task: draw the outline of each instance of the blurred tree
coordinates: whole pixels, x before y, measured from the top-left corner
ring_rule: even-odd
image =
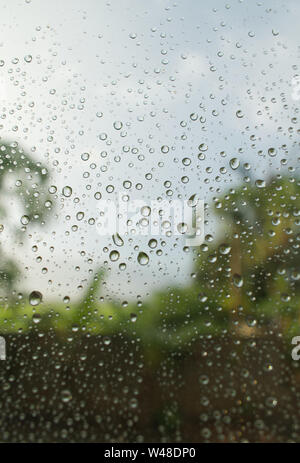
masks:
[[[277,176],[266,182],[257,181],[229,191],[222,199],[216,199],[215,211],[222,223],[221,232],[222,236],[211,246],[203,245],[197,263],[197,283],[206,294],[210,301],[221,307],[223,311],[230,313],[234,329],[245,332],[271,322],[281,325],[281,328],[299,327],[300,265],[299,245],[300,241],[300,183],[297,179]]]
[[[80,325],[81,318],[91,331],[111,335],[126,326],[126,336],[139,337],[147,354],[153,359],[159,359],[163,351],[177,351],[184,352],[190,350],[192,343],[204,337],[226,335],[234,332],[238,335],[247,336],[270,332],[270,324],[281,333],[285,332],[291,335],[300,331],[300,257],[299,253],[300,237],[300,183],[297,179],[277,176],[266,182],[252,182],[228,191],[220,198],[215,200],[213,207],[221,226],[217,227],[217,236],[208,238],[197,250],[197,257],[195,261],[195,272],[196,276],[191,285],[184,287],[172,287],[165,291],[159,292],[144,302],[139,311],[133,303],[129,304],[126,311],[122,310],[118,304],[100,304],[97,295],[103,277],[99,272],[74,312],[72,321]],[[130,324],[129,315],[134,322]]]
[[[2,233],[5,227],[3,223],[12,211],[10,204],[9,197],[13,195],[13,203],[16,207],[12,212],[17,212],[17,206],[21,205],[22,213],[21,225],[25,225],[31,222],[41,223],[43,220],[51,205],[45,185],[48,180],[48,174],[47,170],[41,163],[36,161],[19,146],[17,142],[8,143],[0,140],[0,218],[1,222],[0,227]],[[6,298],[11,299],[14,281],[17,274],[18,268],[14,260],[5,254],[3,243],[0,243],[0,282],[1,292]],[[13,232],[19,233],[20,227],[15,226]]]
[[[62,333],[66,333],[75,325],[86,332],[108,336],[119,335],[139,340],[147,356],[156,361],[160,359],[162,354],[170,351],[181,353],[190,351],[194,341],[213,336],[221,336],[234,333],[241,337],[269,333],[277,329],[278,333],[290,336],[300,333],[300,257],[299,253],[300,237],[300,181],[295,178],[277,176],[263,183],[253,181],[228,191],[214,202],[213,208],[220,222],[214,237],[207,237],[206,242],[194,250],[195,262],[194,272],[196,276],[189,286],[173,287],[158,292],[141,304],[130,302],[125,309],[116,302],[101,301],[100,296],[103,273],[101,269],[97,271],[81,300],[71,305],[71,310],[65,312],[65,306],[57,303],[55,310],[61,315],[57,318],[44,317],[47,328],[52,325]],[[44,199],[38,198],[38,203],[33,204],[29,196],[31,214],[42,215]],[[44,174],[39,170],[34,174],[38,177]]]

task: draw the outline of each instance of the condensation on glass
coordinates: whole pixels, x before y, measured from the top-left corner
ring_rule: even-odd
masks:
[[[299,102],[300,90],[298,29],[300,2],[272,0],[260,2],[236,0],[211,2],[142,0],[106,1],[14,0],[0,3],[2,29],[0,55],[0,442],[284,442],[300,440],[300,256]]]

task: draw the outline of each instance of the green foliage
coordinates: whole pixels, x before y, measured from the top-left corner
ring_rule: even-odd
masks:
[[[300,235],[299,230],[300,222],[299,217],[300,211],[299,182],[293,178],[271,178],[262,188],[249,184],[229,192],[222,198],[216,201],[215,211],[222,224],[222,238],[207,249],[204,245],[197,263],[197,280],[211,301],[222,305],[231,315],[233,320],[238,320],[237,327],[241,326],[244,315],[247,322],[247,315],[254,317],[263,325],[275,320],[284,330],[299,317],[298,303],[300,294],[300,258],[299,251]]]
[[[62,304],[47,306],[43,304],[37,310],[43,317],[38,329],[55,330],[64,336],[72,332],[98,334],[108,337],[121,336],[138,342],[143,348],[146,356],[155,362],[164,353],[172,352],[182,354],[189,351],[194,342],[203,338],[230,334],[234,336],[260,336],[272,329],[290,336],[300,331],[299,318],[300,282],[299,232],[300,216],[299,181],[287,178],[272,178],[262,189],[253,184],[248,184],[235,190],[231,190],[215,202],[215,210],[221,225],[219,237],[211,237],[199,248],[195,268],[196,277],[190,286],[182,288],[176,287],[155,294],[140,305],[131,303],[125,308],[116,303],[101,302],[100,297],[103,274],[102,270],[97,271],[82,300],[71,304],[69,310]],[[10,307],[1,317],[0,325],[5,332],[33,329],[32,308],[26,303],[18,302],[14,308]]]

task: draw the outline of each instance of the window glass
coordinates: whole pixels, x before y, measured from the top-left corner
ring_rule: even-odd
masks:
[[[212,2],[160,0],[86,0],[14,0],[0,3],[2,29],[0,55],[0,442],[274,442],[299,441],[300,360],[300,225],[299,116],[300,86],[298,37],[300,6],[297,0],[216,0]]]

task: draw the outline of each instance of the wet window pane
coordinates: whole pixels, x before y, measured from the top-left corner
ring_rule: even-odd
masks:
[[[0,7],[2,28],[0,51],[0,442],[278,442],[299,441],[300,371],[300,226],[299,115],[300,87],[298,34],[300,5],[297,1],[268,0],[264,1],[234,0],[209,2],[156,0],[84,1],[1,0]]]

